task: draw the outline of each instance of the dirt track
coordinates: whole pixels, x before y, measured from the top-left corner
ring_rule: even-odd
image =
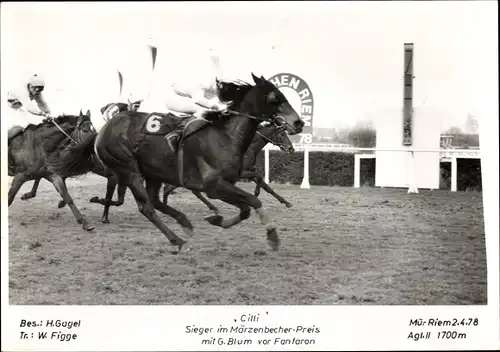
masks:
[[[137,207],[129,191],[124,206],[110,209],[110,224],[100,224],[101,206],[87,202],[93,195],[104,195],[105,180],[92,175],[79,180],[69,180],[69,189],[79,208],[97,227],[92,233],[85,233],[74,219],[69,209],[57,209],[59,197],[51,185],[45,181],[41,182],[37,198],[22,202],[19,196],[31,188],[32,182],[23,186],[9,212],[9,247],[10,251],[9,292],[10,304],[309,304],[486,304],[486,266],[482,200],[481,193],[454,193],[438,191],[407,195],[405,190],[363,188],[315,187],[304,191],[297,186],[273,185],[276,191],[295,205],[289,210],[265,193],[261,195],[264,205],[277,222],[282,245],[278,252],[271,251],[265,240],[265,232],[254,212],[250,219],[232,229],[224,230],[211,226],[202,219],[210,212],[194,195],[182,189],[170,197],[170,204],[186,213],[195,226],[196,235],[190,241],[192,251],[175,256],[166,251],[166,238],[137,211]],[[236,215],[236,209],[215,201],[224,214]],[[163,216],[172,229],[182,236],[182,232],[174,221]],[[239,184],[250,190],[250,184]]]

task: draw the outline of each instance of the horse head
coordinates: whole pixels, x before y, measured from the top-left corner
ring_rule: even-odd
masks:
[[[259,135],[267,141],[277,146],[284,152],[288,154],[292,154],[295,150],[286,130],[284,126],[278,127],[274,124],[266,123],[261,125],[257,133]]]
[[[252,73],[252,77],[255,83],[254,88],[249,91],[245,97],[245,101],[242,105],[242,109],[247,107],[252,110],[250,113],[260,113],[260,116],[279,127],[284,127],[291,136],[302,132],[303,127],[305,123],[291,105],[286,98],[273,83],[267,80],[262,75],[260,78]]]
[[[77,141],[80,141],[90,134],[97,133],[91,121],[91,114],[89,109],[84,115],[81,109],[77,119],[76,125],[71,135],[72,138]]]

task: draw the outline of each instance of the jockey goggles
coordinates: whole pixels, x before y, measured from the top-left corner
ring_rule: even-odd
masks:
[[[37,92],[42,92],[44,90],[44,86],[32,86],[32,89]]]

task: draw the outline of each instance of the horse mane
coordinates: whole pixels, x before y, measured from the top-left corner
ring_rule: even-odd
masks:
[[[246,95],[254,86],[244,81],[240,80],[234,81],[217,81],[217,96],[221,102],[232,102],[232,106],[237,106],[241,104]],[[213,123],[224,121],[226,116],[216,111],[212,111],[208,110],[203,114],[203,118]]]
[[[76,125],[76,123],[78,120],[79,116],[75,115],[67,114],[63,114],[53,119],[57,124],[62,124],[66,122],[68,122]],[[37,124],[30,124],[25,128],[28,129],[32,129],[34,130],[44,126],[54,126],[52,122],[48,121],[43,121]]]
[[[243,100],[245,96],[254,86],[253,85],[241,80],[234,81],[217,81],[217,93],[219,100],[223,102],[227,102],[232,101],[234,105],[239,105]]]

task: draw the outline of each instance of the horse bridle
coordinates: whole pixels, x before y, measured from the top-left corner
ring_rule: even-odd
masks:
[[[279,128],[284,126],[286,123],[285,119],[281,116],[276,114],[274,114],[270,117],[258,117],[248,114],[244,113],[228,108],[227,107],[224,111],[228,112],[232,114],[241,116],[261,122],[268,122],[274,124]],[[280,121],[279,125],[275,122]]]
[[[279,143],[275,141],[269,137],[267,137],[258,131],[255,133],[259,135],[263,138],[274,145],[281,146],[281,143]],[[273,132],[271,136],[273,137],[279,132],[284,129],[284,126],[280,126],[282,127],[277,127],[275,131]]]

